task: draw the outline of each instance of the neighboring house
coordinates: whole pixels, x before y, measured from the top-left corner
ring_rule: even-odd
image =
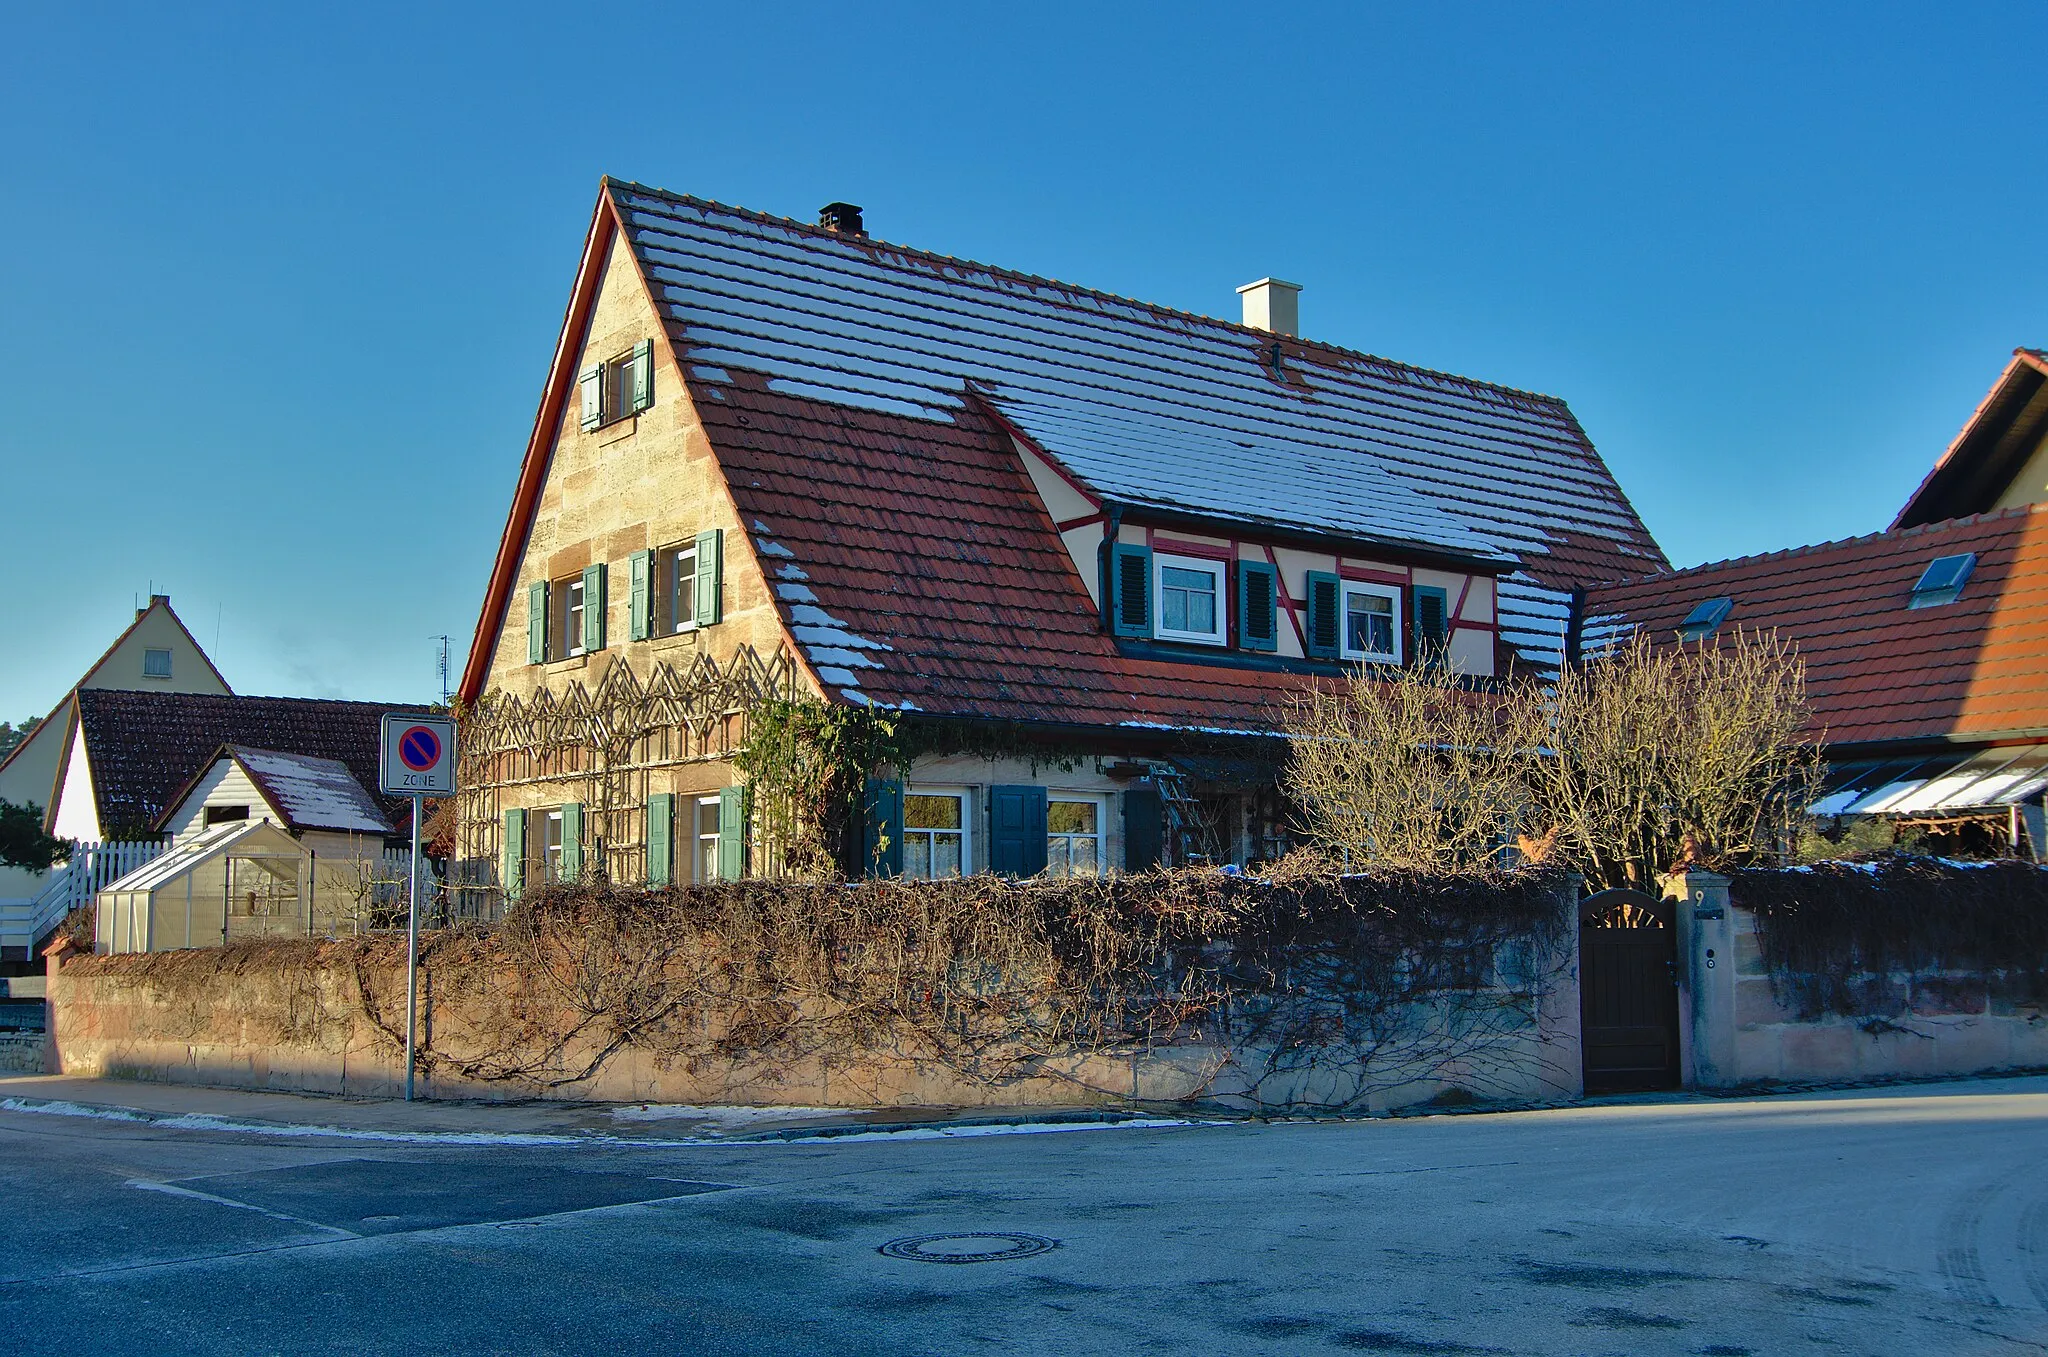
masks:
[[[77,695],[77,739],[67,759],[49,819],[57,835],[88,840],[152,836],[175,826],[163,818],[188,795],[195,778],[219,765],[218,753],[225,744],[337,762],[364,788],[377,783],[380,718],[387,711],[427,713],[421,706],[300,698],[82,690]],[[395,796],[376,803],[393,834],[409,833],[409,800]]]
[[[2045,847],[2041,794],[2048,785],[2048,354],[2022,348],[1888,531],[1843,541],[1715,563],[1594,589],[1586,600],[1585,645],[1592,651],[1624,629],[1638,625],[1660,636],[1704,637],[1740,628],[1773,630],[1797,643],[1807,666],[1808,693],[1833,766],[1826,794],[1814,809],[1825,816],[1881,816],[1902,827],[1934,832],[1946,848]]]
[[[370,919],[387,838],[396,832],[389,813],[341,760],[227,744],[195,772],[156,820],[153,828],[172,837],[166,853],[103,888],[98,894],[97,945],[101,952],[152,951],[219,943],[242,937],[351,931]]]
[[[173,610],[168,595],[152,595],[147,606],[136,610],[135,618],[22,742],[0,760],[0,800],[41,807],[48,827],[68,754],[76,748],[79,735],[78,694],[91,690],[122,689],[162,693],[229,695],[233,691]],[[32,902],[48,887],[50,875],[0,867],[0,961],[24,958],[33,940],[19,935],[36,925],[26,916]]]
[[[773,863],[729,770],[749,702],[789,693],[891,709],[937,746],[874,799],[889,870],[1107,871],[1201,851],[1237,862],[1269,856],[1286,846],[1276,736],[1293,695],[1356,664],[1398,666],[1439,654],[1473,678],[1559,664],[1574,589],[1667,563],[1563,401],[1396,363],[1299,336],[1296,286],[1268,278],[1242,288],[1245,323],[1224,322],[869,239],[857,208],[832,203],[813,226],[609,180],[603,184],[464,674],[462,854],[509,885],[599,864],[616,879],[667,881],[763,870]]]

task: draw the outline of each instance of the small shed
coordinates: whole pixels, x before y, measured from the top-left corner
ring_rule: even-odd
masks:
[[[224,744],[187,782],[153,826],[173,839],[167,853],[104,888],[98,896],[97,950],[135,952],[218,945],[247,937],[337,935],[379,925],[402,892],[404,869],[387,862],[384,843],[396,830],[379,805],[339,760]]]

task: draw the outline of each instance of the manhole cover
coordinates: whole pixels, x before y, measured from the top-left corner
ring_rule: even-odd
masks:
[[[975,1232],[923,1235],[892,1240],[877,1248],[883,1255],[905,1260],[953,1264],[976,1263],[1029,1257],[1058,1247],[1056,1240],[1022,1232]]]

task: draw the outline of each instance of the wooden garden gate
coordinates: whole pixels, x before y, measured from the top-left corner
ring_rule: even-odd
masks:
[[[1588,1094],[1669,1089],[1680,1084],[1680,1063],[1675,904],[1632,889],[1612,889],[1589,896],[1580,906],[1580,979],[1584,1081]]]

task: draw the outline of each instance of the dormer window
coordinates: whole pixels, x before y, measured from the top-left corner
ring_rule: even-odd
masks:
[[[635,415],[652,406],[652,358],[651,341],[643,341],[632,349],[585,371],[578,380],[581,402],[581,428],[593,430]]]
[[[1974,552],[1939,557],[1928,565],[1913,588],[1908,604],[1910,610],[1947,604],[1956,600],[1973,572],[1976,559]]]
[[[1154,590],[1158,602],[1154,634],[1159,639],[1220,646],[1227,643],[1225,592],[1227,566],[1221,561],[1154,553]]]
[[[1680,639],[1688,641],[1700,640],[1714,633],[1732,610],[1732,599],[1728,597],[1716,597],[1704,601],[1696,605],[1681,622],[1678,629]]]
[[[168,679],[172,677],[172,651],[168,649],[145,649],[142,670],[143,676],[147,678]]]
[[[1345,581],[1343,585],[1342,658],[1348,660],[1399,663],[1401,659],[1400,613],[1401,589],[1391,586]]]

